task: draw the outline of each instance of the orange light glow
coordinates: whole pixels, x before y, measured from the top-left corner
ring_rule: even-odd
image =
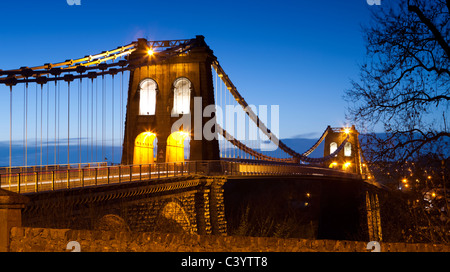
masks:
[[[343,169],[346,169],[350,167],[351,163],[350,162],[347,162],[343,165]]]
[[[138,135],[135,140],[134,155],[133,160],[133,164],[146,164],[153,163],[154,161],[153,146],[154,148],[154,141],[156,137],[156,134],[151,132],[143,132]]]
[[[147,50],[147,53],[149,56],[153,56],[154,54],[154,52],[151,48]]]
[[[184,161],[184,140],[191,135],[187,132],[183,131],[176,131],[169,135],[168,140],[167,138],[166,157],[166,162],[180,162]]]
[[[344,128],[344,132],[345,134],[349,134],[350,132],[350,128]]]

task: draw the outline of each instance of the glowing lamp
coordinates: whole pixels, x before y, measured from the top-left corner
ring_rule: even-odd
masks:
[[[179,131],[181,135],[185,137],[190,136],[190,133],[188,132],[183,131]]]
[[[337,166],[337,162],[332,162],[329,166],[329,168],[332,168]]]

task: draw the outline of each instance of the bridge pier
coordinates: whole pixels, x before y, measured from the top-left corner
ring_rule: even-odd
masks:
[[[28,198],[16,193],[11,192],[6,190],[0,189],[0,252],[9,252],[10,231],[12,227],[18,227],[22,226],[22,210],[27,202],[28,202]]]
[[[193,233],[205,235],[213,234],[218,235],[226,234],[227,229],[224,212],[223,188],[226,178],[218,176],[183,176],[185,177],[163,178],[156,182],[151,180],[131,183],[113,184],[102,187],[78,188],[30,195],[31,201],[23,212],[24,226],[31,227],[63,228],[78,229],[95,229],[108,230],[108,228],[117,228],[148,232],[154,231],[161,232],[178,232]]]

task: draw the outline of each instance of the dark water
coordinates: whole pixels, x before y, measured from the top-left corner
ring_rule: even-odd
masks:
[[[80,146],[76,143],[70,143],[68,150],[67,141],[66,141],[64,145],[56,146],[52,143],[47,144],[45,143],[42,144],[42,150],[40,145],[37,146],[33,143],[27,145],[27,165],[42,165],[67,164],[68,158],[68,154],[70,155],[69,160],[70,163],[100,162],[105,161],[109,163],[120,163],[122,152],[122,146],[119,146],[103,145],[103,152],[101,144],[97,148],[91,149],[91,146],[83,145]],[[11,149],[12,153],[12,159],[11,157],[12,166],[21,166],[25,165],[25,147],[21,144],[13,144]],[[3,167],[9,166],[9,143],[2,142],[0,145],[0,166]]]

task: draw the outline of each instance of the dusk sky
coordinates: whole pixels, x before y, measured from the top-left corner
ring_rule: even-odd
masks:
[[[1,5],[0,68],[4,70],[77,58],[126,45],[142,37],[150,40],[183,39],[193,38],[197,35],[203,35],[225,71],[249,104],[260,105],[280,105],[280,138],[301,137],[318,138],[328,125],[335,126],[347,125],[345,118],[346,103],[342,98],[344,90],[350,87],[350,79],[358,79],[358,65],[364,61],[365,50],[360,26],[370,20],[370,10],[380,8],[368,5],[367,0],[352,0],[338,1],[334,0],[258,1],[119,1],[115,0],[99,1],[81,0],[81,5],[68,5],[66,0],[41,1],[3,1]],[[2,113],[8,114],[9,104],[7,88],[1,85],[2,96],[1,103]],[[8,139],[8,118],[0,122],[3,128],[0,137],[3,141]]]

